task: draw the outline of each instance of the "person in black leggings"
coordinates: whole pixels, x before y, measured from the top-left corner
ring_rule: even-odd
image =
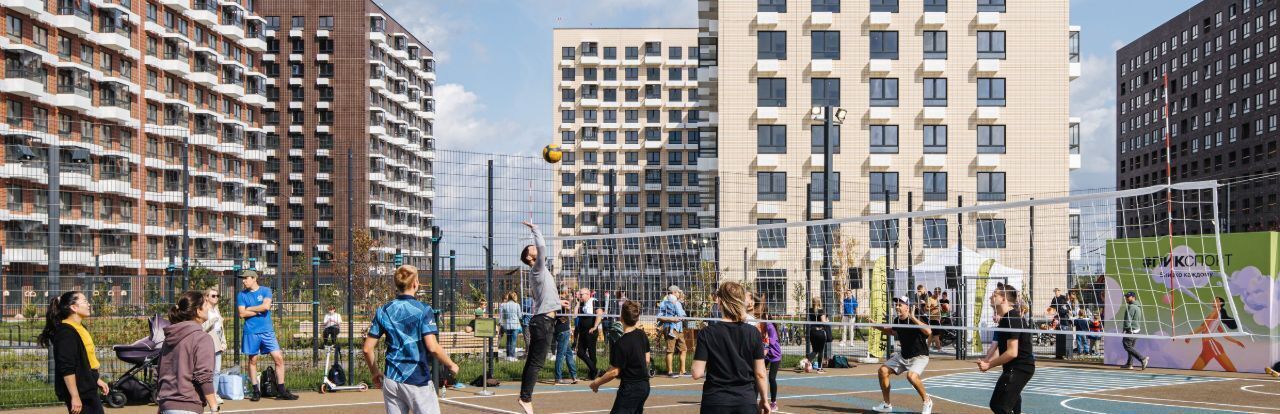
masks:
[[[807,357],[813,370],[820,372],[824,372],[823,366],[824,366],[828,357],[829,349],[827,348],[828,342],[831,338],[829,327],[823,324],[830,321],[825,313],[820,297],[814,296],[811,301],[811,305],[808,311],[807,320],[812,323],[808,325],[808,334],[811,350]]]
[[[700,409],[701,414],[751,414],[771,412],[768,403],[769,387],[766,376],[763,340],[757,327],[747,323],[746,291],[737,282],[723,282],[713,297],[723,313],[720,321],[701,330],[697,336],[692,376],[695,380],[705,378]]]

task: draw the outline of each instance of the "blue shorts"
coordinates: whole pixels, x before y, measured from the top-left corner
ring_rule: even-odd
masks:
[[[262,333],[247,333],[242,336],[241,352],[246,355],[252,356],[270,353],[281,350],[273,331]]]

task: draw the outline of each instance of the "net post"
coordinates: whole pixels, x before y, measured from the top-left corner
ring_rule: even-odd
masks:
[[[884,248],[885,252],[886,278],[886,311],[885,320],[889,323],[893,323],[893,299],[895,284],[894,282],[896,270],[894,265],[896,261],[891,250],[897,239],[896,226],[893,229],[893,233],[890,233],[890,225],[894,222],[890,219],[884,219],[883,226],[885,244]],[[886,360],[891,353],[894,345],[894,336],[884,335]],[[884,203],[886,215],[891,213],[890,193],[887,188],[884,191]],[[891,235],[896,236],[891,240],[889,236]]]
[[[908,282],[909,288],[916,286],[915,276],[913,270],[913,260],[911,259],[913,250],[913,219],[909,218],[907,220],[907,242],[906,262],[908,277]],[[908,192],[908,200],[906,210],[909,213],[913,212],[913,198],[914,192]]]
[[[1027,285],[1024,290],[1027,294],[1028,298],[1028,306],[1033,314],[1035,310],[1034,302],[1035,270],[1035,204],[1028,206],[1029,224],[1029,236],[1028,244],[1029,248],[1028,269]],[[1068,267],[1067,271],[1068,279],[1067,288],[1068,292],[1073,284],[1072,278],[1073,274],[1070,260],[1068,260]],[[1068,249],[1068,257],[1070,257],[1070,253]]]
[[[957,281],[956,309],[953,309],[953,324],[960,326],[966,326],[965,317],[967,313],[967,281],[964,276],[963,265],[963,228],[964,216],[961,211],[957,216],[957,241],[956,245]],[[967,356],[966,347],[968,343],[968,337],[970,333],[966,330],[957,330],[957,336],[955,344],[955,359],[964,360]],[[957,195],[957,208],[963,208],[963,195]]]

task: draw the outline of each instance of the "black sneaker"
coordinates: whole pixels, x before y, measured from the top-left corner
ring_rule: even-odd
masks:
[[[258,391],[256,390],[250,390],[249,393],[249,397],[248,399],[253,402],[256,402],[260,400],[260,395]]]
[[[285,389],[280,391],[279,390],[275,398],[277,400],[296,400],[300,398],[296,395],[292,394],[289,390]]]

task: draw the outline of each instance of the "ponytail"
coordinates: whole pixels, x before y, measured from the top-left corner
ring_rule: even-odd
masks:
[[[183,293],[172,307],[168,311],[167,318],[171,324],[175,324],[187,321],[193,320],[198,316],[198,312],[204,305],[204,295],[198,291],[189,291]]]
[[[51,299],[46,309],[46,323],[42,331],[37,338],[37,343],[43,347],[47,347],[51,345],[56,328],[61,322],[69,317],[73,312],[71,308],[80,292],[76,291],[69,291]]]

